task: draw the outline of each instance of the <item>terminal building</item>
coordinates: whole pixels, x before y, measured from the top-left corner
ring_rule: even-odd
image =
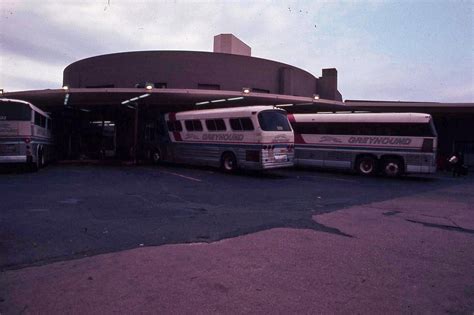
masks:
[[[145,51],[117,53],[92,57],[77,61],[67,66],[63,74],[63,88],[31,91],[5,92],[3,97],[26,100],[51,113],[55,124],[54,129],[60,159],[66,159],[111,157],[128,160],[138,151],[137,138],[146,132],[147,118],[157,117],[162,113],[194,109],[252,105],[282,105],[288,112],[355,111],[394,112],[423,112],[433,114],[439,134],[439,150],[441,156],[447,155],[454,149],[465,151],[468,163],[474,154],[474,103],[457,104],[437,103],[383,102],[356,100],[343,102],[342,96],[338,88],[338,74],[335,68],[323,69],[320,78],[302,69],[283,63],[251,56],[251,48],[232,34],[221,34],[214,37],[214,52],[182,51]]]

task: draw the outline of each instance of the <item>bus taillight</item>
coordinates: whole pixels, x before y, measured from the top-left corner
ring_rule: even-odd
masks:
[[[426,139],[426,137],[423,141],[421,151],[424,152],[433,152],[433,139]]]

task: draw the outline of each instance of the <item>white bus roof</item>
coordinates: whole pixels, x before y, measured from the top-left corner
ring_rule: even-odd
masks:
[[[191,119],[214,118],[235,117],[250,116],[252,112],[259,112],[265,110],[277,110],[282,111],[286,113],[284,110],[270,106],[257,105],[259,106],[230,107],[230,108],[207,109],[190,111],[176,112],[176,119]]]
[[[30,103],[25,101],[16,99],[0,98],[0,101],[3,102],[7,102],[20,103],[28,105],[30,108],[39,113],[49,118],[50,118],[49,114],[48,114]]]
[[[402,123],[429,123],[431,119],[431,115],[424,113],[346,113],[342,114],[333,113],[329,114],[292,114],[296,122],[338,122],[345,123],[343,122],[352,123]]]

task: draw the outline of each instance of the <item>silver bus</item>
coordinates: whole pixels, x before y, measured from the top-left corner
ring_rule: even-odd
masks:
[[[410,173],[433,173],[436,169],[437,134],[430,114],[415,113],[319,113],[317,114],[292,114],[288,115],[295,133],[295,164],[302,166],[312,166],[326,168],[337,168],[354,170],[363,175],[373,175],[380,172],[388,176],[397,176]]]
[[[33,170],[37,170],[42,167],[53,158],[53,144],[51,131],[52,125],[50,116],[46,113],[30,103],[24,101],[11,99],[1,98],[0,101],[0,163],[27,163]]]
[[[147,155],[155,162],[166,161],[189,164],[219,167],[228,172],[232,172],[239,168],[258,170],[293,166],[294,152],[294,136],[285,111],[269,106],[249,106],[232,108],[197,110],[165,114],[161,123],[165,136],[152,147],[148,151]]]

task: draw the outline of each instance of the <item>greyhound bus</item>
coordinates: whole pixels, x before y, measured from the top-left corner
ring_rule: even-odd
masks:
[[[165,161],[180,163],[221,167],[224,171],[231,172],[239,168],[258,170],[293,166],[294,152],[294,136],[285,111],[269,106],[251,106],[245,107],[198,110],[164,114],[161,123],[164,136],[161,140],[155,141],[155,145],[149,149],[147,154],[154,162]]]
[[[53,158],[53,144],[51,132],[52,125],[50,116],[46,113],[30,103],[24,101],[11,99],[2,98],[0,101],[0,163],[17,163],[28,164],[33,170],[37,170],[42,167]]]
[[[288,115],[295,133],[295,164],[301,166],[312,166],[326,168],[336,168],[354,170],[363,175],[373,175],[380,172],[388,176],[397,176],[410,173],[433,173],[436,169],[437,134],[431,116],[423,113],[319,113],[317,114],[292,114]]]

